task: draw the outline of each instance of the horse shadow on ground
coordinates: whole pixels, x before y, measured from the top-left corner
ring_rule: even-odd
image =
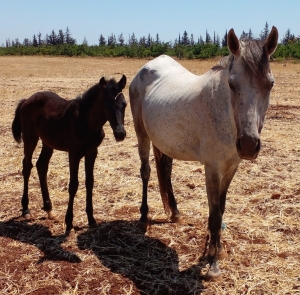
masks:
[[[133,282],[140,292],[140,294],[163,295],[174,294],[200,294],[204,289],[202,282],[205,278],[200,275],[201,268],[205,267],[205,263],[199,261],[198,265],[193,265],[188,269],[183,271],[179,271],[179,261],[178,256],[175,250],[169,247],[157,239],[146,236],[137,228],[135,222],[124,221],[120,221],[104,222],[98,225],[97,229],[91,231],[87,231],[77,236],[77,241],[78,247],[82,250],[92,250],[101,263],[113,272],[128,278]]]
[[[13,218],[8,221],[0,222],[0,237],[5,237],[31,245],[35,246],[44,253],[44,256],[39,259],[37,263],[41,263],[46,260],[59,261],[67,261],[73,263],[78,263],[82,261],[75,253],[67,251],[61,247],[61,244],[66,241],[67,236],[65,234],[56,236],[53,236],[50,230],[46,227],[42,225],[34,223],[32,224],[25,220],[20,220]]]

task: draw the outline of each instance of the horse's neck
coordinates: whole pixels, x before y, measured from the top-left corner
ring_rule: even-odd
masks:
[[[208,90],[206,91],[208,99],[207,103],[210,104],[210,108],[213,115],[217,120],[222,121],[227,121],[234,125],[234,116],[231,103],[230,90],[228,83],[229,74],[227,70],[212,70],[202,76],[204,83],[204,89]]]
[[[89,108],[90,108],[88,116],[88,119],[89,125],[95,129],[102,129],[103,125],[107,122],[107,120],[104,109],[104,105],[102,97],[98,97],[92,101],[94,102],[90,104]]]

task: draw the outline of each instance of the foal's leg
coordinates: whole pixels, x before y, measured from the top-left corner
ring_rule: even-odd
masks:
[[[70,175],[69,190],[68,188],[69,194],[69,200],[66,214],[65,218],[66,228],[66,232],[70,232],[73,227],[73,222],[72,224],[73,218],[73,210],[74,198],[76,194],[78,187],[79,182],[78,181],[78,176],[79,164],[81,157],[76,154],[71,154],[73,153],[69,152],[69,163]]]
[[[180,223],[182,222],[175,198],[173,192],[172,184],[171,180],[172,166],[173,159],[168,156],[160,151],[154,144],[153,146],[153,150],[155,158],[156,164],[157,175],[158,177],[161,197],[167,214],[170,209],[172,213],[171,217],[171,221]]]
[[[95,160],[98,152],[97,149],[91,153],[87,154],[85,157],[85,169],[86,179],[85,183],[86,187],[86,211],[88,219],[89,226],[92,227],[96,225],[98,225],[97,224],[93,216],[93,204],[92,197],[94,182],[94,176],[93,172]]]
[[[218,258],[220,242],[221,231],[222,215],[220,207],[221,202],[220,199],[221,177],[218,171],[218,167],[213,165],[205,165],[206,183],[207,194],[209,207],[209,214],[208,225],[210,233],[210,240],[208,254],[208,261],[210,265],[210,268],[207,274],[207,279],[214,279],[220,276],[220,270],[218,264]]]
[[[51,211],[52,211],[52,204],[50,199],[49,194],[47,183],[47,173],[50,159],[53,153],[53,149],[43,143],[43,145],[41,153],[36,164],[37,169],[42,193],[43,201],[43,207],[42,209],[46,211],[48,214],[48,218],[50,219],[54,219],[54,217]]]
[[[28,193],[28,184],[31,171],[32,167],[33,167],[32,162],[32,155],[36,147],[38,141],[38,137],[33,136],[29,137],[24,134],[23,133],[24,151],[24,157],[22,162],[23,166],[22,172],[23,176],[24,183],[23,194],[21,202],[22,206],[22,216],[26,219],[30,219],[31,217],[30,211],[28,207],[29,202]]]

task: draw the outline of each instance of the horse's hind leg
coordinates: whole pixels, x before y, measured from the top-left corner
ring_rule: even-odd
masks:
[[[78,187],[79,184],[78,179],[78,175],[79,165],[81,157],[78,154],[69,152],[69,163],[70,175],[69,190],[68,188],[69,194],[69,200],[66,214],[65,218],[66,228],[66,232],[69,233],[73,227],[73,210],[74,200]]]
[[[47,183],[47,175],[49,163],[51,157],[53,153],[53,149],[48,146],[44,144],[43,145],[42,150],[36,164],[37,169],[42,193],[43,201],[43,207],[42,209],[46,211],[48,214],[48,218],[50,219],[54,219],[54,217],[51,211],[52,211],[52,204],[50,199],[49,194]]]
[[[38,137],[28,137],[24,134],[23,133],[24,151],[24,157],[22,162],[23,166],[22,172],[23,176],[24,185],[23,190],[23,194],[21,202],[22,208],[22,216],[26,219],[30,219],[31,217],[30,211],[28,207],[29,202],[28,193],[28,184],[31,171],[32,167],[33,167],[32,162],[32,155],[36,147],[38,141]]]
[[[155,159],[156,165],[157,174],[159,182],[160,192],[166,213],[170,210],[172,214],[171,219],[172,222],[182,223],[182,219],[181,219],[179,210],[178,210],[176,201],[174,196],[171,179],[172,167],[173,158],[170,157],[163,153],[153,144],[153,151]]]

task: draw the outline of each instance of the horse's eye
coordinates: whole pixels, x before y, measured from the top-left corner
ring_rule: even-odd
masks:
[[[229,86],[232,91],[234,90],[234,88],[233,84],[229,82]]]

